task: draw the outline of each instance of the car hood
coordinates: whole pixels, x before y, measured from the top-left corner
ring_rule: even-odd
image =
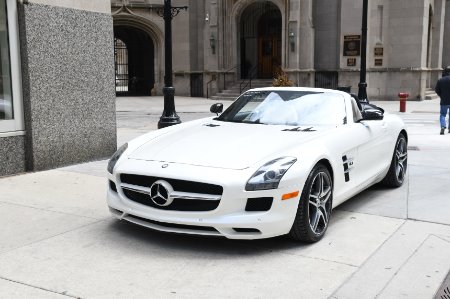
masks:
[[[276,158],[283,156],[283,152],[294,146],[298,146],[325,133],[326,128],[315,128],[308,131],[291,131],[296,127],[286,126],[234,123],[215,121],[204,121],[170,131],[146,142],[128,155],[129,159],[167,162],[228,169],[245,169],[264,159]],[[309,128],[305,126],[300,129]]]

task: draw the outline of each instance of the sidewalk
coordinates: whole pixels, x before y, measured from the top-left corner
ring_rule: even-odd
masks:
[[[105,201],[106,187],[105,172],[107,161],[99,161],[52,170],[9,177],[0,179],[0,298],[267,298],[433,298],[450,271],[450,183],[450,134],[440,137],[438,119],[439,101],[407,102],[407,113],[398,113],[399,102],[373,102],[389,112],[399,114],[409,126],[409,167],[407,182],[400,189],[387,189],[376,186],[353,198],[335,210],[328,232],[321,242],[311,245],[294,243],[282,237],[255,241],[241,241],[160,233],[111,219]],[[138,135],[155,129],[162,111],[162,97],[117,98],[118,143],[121,144]],[[208,108],[214,101],[198,98],[176,97],[176,107],[182,121],[212,116]],[[450,277],[445,285],[449,287]]]

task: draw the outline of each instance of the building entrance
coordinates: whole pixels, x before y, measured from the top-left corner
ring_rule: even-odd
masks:
[[[115,74],[116,94],[119,96],[150,96],[155,83],[154,68],[154,43],[148,34],[142,30],[137,28],[126,26],[115,26],[114,29],[115,42],[114,46],[115,60]]]
[[[265,1],[252,4],[245,9],[242,14],[240,26],[241,46],[241,78],[251,78],[269,79],[274,77],[281,65],[282,16],[278,7],[269,1]]]

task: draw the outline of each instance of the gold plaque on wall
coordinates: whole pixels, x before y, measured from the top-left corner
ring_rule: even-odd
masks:
[[[347,66],[356,66],[356,58],[347,58]]]
[[[360,56],[361,42],[361,36],[359,35],[348,35],[344,36],[344,43],[343,56]]]
[[[383,59],[375,59],[375,66],[382,66],[383,64]]]
[[[374,50],[374,56],[383,56],[384,48],[382,47],[375,47]]]

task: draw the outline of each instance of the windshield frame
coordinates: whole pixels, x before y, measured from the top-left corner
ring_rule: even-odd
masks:
[[[342,94],[325,90],[300,90],[296,89],[292,90],[284,89],[258,89],[256,90],[251,90],[244,93],[240,96],[219,116],[213,119],[218,121],[236,123],[271,125],[301,126],[306,125],[343,125],[347,123],[348,116],[345,98]],[[285,123],[267,122],[263,122],[259,119],[252,119],[251,115],[255,112],[258,107],[264,106],[270,96],[275,97],[277,101],[281,100],[285,103],[295,100],[297,101],[306,96],[315,96],[317,95],[321,95],[325,96],[324,101],[330,100],[334,100],[333,97],[337,100],[341,100],[342,105],[336,113],[336,115],[340,114],[342,117],[342,122],[328,123],[320,123],[302,124],[298,123],[298,117],[296,123],[293,118],[292,122],[285,121]],[[242,111],[246,106],[253,106],[253,110]],[[323,105],[319,101],[317,105]],[[291,105],[291,109],[296,106]],[[260,100],[253,101],[255,98]],[[280,112],[284,112],[284,110],[279,110]]]

